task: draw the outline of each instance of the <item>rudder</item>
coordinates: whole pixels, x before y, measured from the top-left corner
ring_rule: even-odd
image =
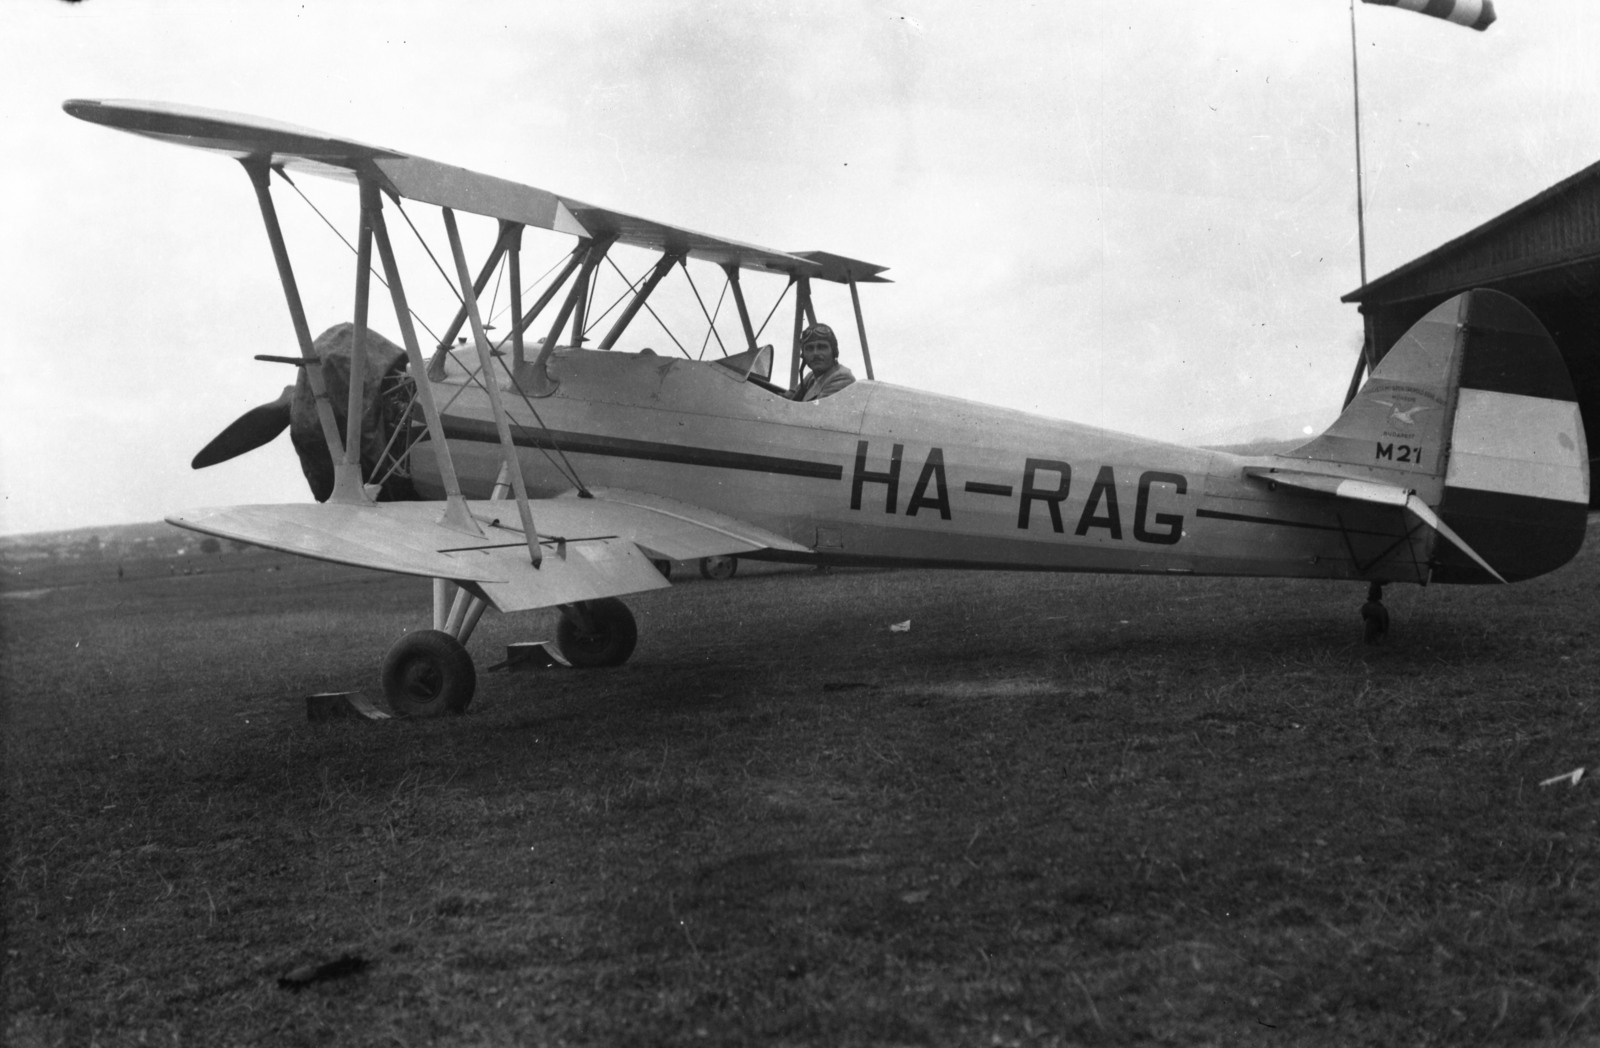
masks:
[[[1439,516],[1509,581],[1531,578],[1562,566],[1578,552],[1584,540],[1590,496],[1590,481],[1586,438],[1572,381],[1555,343],[1538,319],[1516,299],[1493,290],[1475,290],[1461,297],[1462,357],[1442,499]],[[1493,580],[1456,547],[1442,543],[1435,549],[1434,581],[1476,584]]]

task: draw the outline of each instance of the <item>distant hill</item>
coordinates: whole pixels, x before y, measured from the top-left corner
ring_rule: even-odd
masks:
[[[240,544],[208,539],[160,521],[142,523],[100,526],[20,535],[0,536],[0,564],[14,564],[87,560],[125,560],[153,557],[167,557],[210,552],[233,551],[244,547]]]

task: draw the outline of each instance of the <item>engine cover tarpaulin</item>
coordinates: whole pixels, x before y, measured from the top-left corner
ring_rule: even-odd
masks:
[[[395,426],[409,424],[406,407],[410,386],[404,350],[369,329],[366,334],[364,349],[366,353],[360,443],[363,480],[369,483],[386,472],[390,463],[384,452]],[[292,403],[290,434],[312,493],[318,501],[326,501],[334,487],[333,462],[319,422],[313,391],[302,367]],[[347,322],[330,327],[314,340],[313,348],[322,365],[322,375],[342,439],[347,432],[346,419],[354,326]],[[402,501],[415,498],[408,473],[399,469],[385,480],[378,501]]]

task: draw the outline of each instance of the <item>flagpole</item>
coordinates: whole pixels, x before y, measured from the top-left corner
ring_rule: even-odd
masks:
[[[1360,284],[1363,288],[1367,282],[1365,251],[1364,214],[1359,97],[1359,86],[1356,31],[1354,11],[1355,0],[1350,0],[1350,15],[1355,144],[1356,196]],[[1364,334],[1363,343],[1344,401],[1346,408],[1353,401],[1360,387],[1363,374],[1370,373],[1373,364],[1370,338],[1363,321]]]
[[[1352,55],[1352,72],[1354,115],[1356,183],[1356,201],[1358,225],[1358,245],[1361,286],[1367,284],[1365,253],[1364,215],[1360,112],[1359,107],[1359,84],[1356,28],[1354,12],[1354,0],[1349,0]]]

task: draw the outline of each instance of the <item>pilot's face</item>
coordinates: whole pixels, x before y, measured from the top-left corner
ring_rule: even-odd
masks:
[[[802,344],[801,353],[806,366],[814,372],[818,372],[826,370],[834,364],[834,352],[829,342],[821,339],[816,339]]]

